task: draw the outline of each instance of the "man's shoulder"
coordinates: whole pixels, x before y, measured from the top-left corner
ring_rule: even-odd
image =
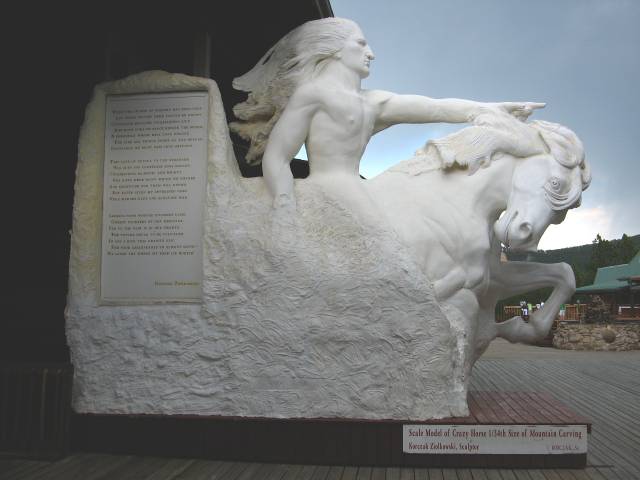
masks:
[[[381,90],[366,90],[363,95],[369,105],[376,111],[380,114],[384,111],[389,101],[398,95],[392,92]]]
[[[291,96],[290,101],[301,104],[306,104],[320,102],[328,95],[328,91],[316,82],[307,82],[297,87]]]
[[[363,90],[363,96],[370,102],[374,104],[383,104],[396,95],[395,93],[383,90]]]

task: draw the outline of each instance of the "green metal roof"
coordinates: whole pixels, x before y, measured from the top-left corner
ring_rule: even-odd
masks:
[[[640,276],[640,253],[639,251],[628,264],[604,267],[598,268],[593,285],[584,286],[576,289],[576,293],[588,293],[606,291],[613,291],[630,286],[627,277]]]

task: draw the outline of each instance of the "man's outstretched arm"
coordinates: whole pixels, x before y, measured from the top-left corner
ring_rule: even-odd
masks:
[[[472,122],[479,114],[493,110],[506,112],[522,119],[526,119],[534,109],[544,107],[544,103],[520,102],[486,103],[454,98],[438,99],[417,95],[402,95],[384,91],[368,91],[367,95],[369,100],[377,111],[375,131],[380,131],[393,125],[401,123],[459,123]]]

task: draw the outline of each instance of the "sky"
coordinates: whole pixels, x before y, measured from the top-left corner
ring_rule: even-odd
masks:
[[[582,206],[570,211],[562,225],[549,227],[538,247],[545,250],[590,243],[599,232],[606,239],[620,238],[623,233],[630,235],[640,234],[640,157],[637,146],[640,139],[640,0],[397,0],[330,0],[335,16],[349,18],[360,25],[375,55],[370,75],[363,83],[363,87],[440,98],[463,98],[480,101],[526,101],[547,102],[547,107],[530,117],[561,123],[575,131],[584,143],[587,160],[592,166],[592,184],[583,194]],[[440,137],[459,129],[460,125],[429,124],[395,126],[373,137],[362,159],[360,172],[368,179],[398,162],[408,158],[429,139]]]

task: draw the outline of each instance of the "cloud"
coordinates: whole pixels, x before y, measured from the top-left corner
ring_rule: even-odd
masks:
[[[603,238],[609,239],[612,238],[612,227],[611,216],[603,206],[597,206],[593,208],[581,208],[569,210],[566,217],[565,221],[558,225],[551,225],[544,234],[539,244],[539,248],[545,250],[555,249],[587,244],[591,243],[599,232]]]

